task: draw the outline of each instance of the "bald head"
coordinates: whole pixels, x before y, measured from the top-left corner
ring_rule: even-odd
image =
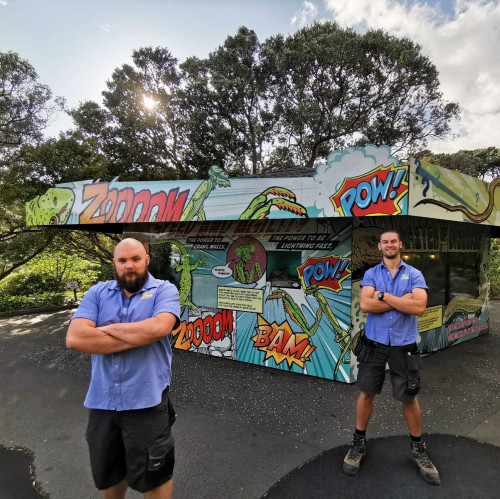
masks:
[[[129,252],[130,251],[139,253],[146,256],[146,251],[143,244],[137,240],[132,238],[125,238],[116,245],[114,252],[114,256],[116,259],[117,254],[125,251]]]
[[[126,238],[116,245],[114,253],[113,263],[115,268],[115,278],[118,284],[124,291],[127,296],[139,291],[148,279],[148,266],[150,259],[142,243],[132,238]]]

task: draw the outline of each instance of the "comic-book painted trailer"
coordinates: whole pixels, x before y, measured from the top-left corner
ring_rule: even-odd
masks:
[[[231,178],[219,167],[211,167],[206,180],[157,182],[85,181],[57,185],[27,204],[27,222],[31,225],[55,225],[84,230],[90,227],[107,233],[111,227],[148,243],[152,259],[150,269],[154,276],[169,279],[179,287],[182,315],[181,326],[172,333],[172,345],[176,348],[339,381],[354,382],[358,367],[350,346],[367,321],[359,306],[360,284],[364,271],[382,260],[376,244],[382,230],[398,229],[404,242],[403,259],[422,271],[430,288],[427,311],[419,320],[419,346],[424,353],[434,352],[489,331],[489,265],[490,237],[499,235],[500,215],[500,178],[488,183],[417,160],[402,165],[387,147],[368,146],[332,152],[325,164],[320,164],[312,176],[285,178]]]

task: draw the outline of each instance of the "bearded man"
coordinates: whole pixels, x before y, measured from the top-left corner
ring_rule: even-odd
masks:
[[[68,348],[91,354],[92,375],[88,392],[84,404],[90,410],[86,434],[93,477],[97,488],[102,491],[105,499],[124,499],[128,487],[143,493],[147,499],[170,499],[172,492],[172,479],[174,464],[174,441],[171,431],[175,413],[169,399],[172,353],[168,335],[178,326],[180,312],[178,291],[172,283],[153,278],[147,270],[150,259],[142,243],[129,237],[117,244],[114,253],[115,280],[95,285],[89,289],[72,318],[67,332],[66,343]]]

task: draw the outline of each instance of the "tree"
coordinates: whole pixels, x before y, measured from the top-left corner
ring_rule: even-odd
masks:
[[[2,203],[0,210],[0,281],[41,253],[49,246],[53,239],[55,234],[43,228],[31,228],[26,226],[24,215],[24,207],[19,202],[9,207]]]
[[[77,130],[76,132],[61,134],[58,139],[50,138],[35,146],[28,145],[21,148],[15,159],[10,162],[9,169],[4,172],[3,179],[6,184],[12,186],[17,198],[31,198],[44,192],[47,188],[60,183],[91,179],[110,179],[108,160],[104,155],[96,152],[96,148],[91,139],[83,139]]]
[[[94,137],[98,148],[109,160],[109,174],[124,179],[146,180],[205,177],[210,166],[217,163],[232,175],[255,174],[268,170],[296,166],[313,167],[333,149],[370,143],[391,145],[394,152],[423,147],[428,138],[444,137],[450,132],[449,122],[458,116],[458,105],[442,101],[436,67],[421,52],[420,46],[406,38],[396,38],[380,30],[359,34],[330,22],[308,26],[289,36],[277,35],[260,43],[254,31],[243,27],[205,58],[190,57],[180,65],[167,48],[143,48],[132,52],[133,65],[126,64],[115,70],[105,92],[103,106],[90,102],[85,103],[72,113],[82,137]]]
[[[33,67],[16,53],[12,52],[0,52],[0,157],[10,154],[22,145],[39,142],[42,137],[42,132],[48,124],[51,117],[63,104],[62,98],[51,102],[52,94],[49,88],[38,81],[38,75]]]
[[[17,54],[12,52],[0,52],[0,280],[39,254],[51,243],[53,236],[44,229],[27,227],[24,218],[24,203],[35,191],[30,188],[22,193],[18,182],[13,181],[12,172],[13,165],[17,164],[23,147],[38,145],[42,137],[42,133],[54,112],[62,107],[62,99],[51,100],[52,96],[50,89],[38,81],[38,77],[34,68]]]
[[[205,174],[211,164],[217,164],[233,174],[251,173],[255,174],[264,170],[267,164],[277,119],[273,109],[271,90],[274,76],[267,71],[262,59],[262,47],[254,31],[241,26],[235,36],[228,36],[223,45],[203,59],[193,57],[186,60],[181,66],[184,72],[183,107],[185,114],[184,129],[189,142],[186,159]]]
[[[414,154],[415,157],[445,168],[453,170],[475,177],[484,179],[500,177],[500,150],[495,147],[489,147],[475,150],[461,150],[455,153],[433,153],[427,149],[419,151]]]
[[[421,52],[421,47],[408,39],[391,36],[380,30],[359,34],[350,29],[342,29],[335,23],[327,22],[306,27],[286,38],[281,35],[273,36],[264,43],[265,58],[278,78],[276,88],[276,111],[279,115],[278,141],[286,146],[295,159],[295,163],[310,166],[325,158],[329,151],[347,146],[374,144],[392,146],[393,153],[426,143],[428,138],[445,137],[449,132],[449,122],[458,116],[458,105],[444,102],[439,91],[438,73],[434,65]]]
[[[62,135],[57,139],[43,140],[42,134],[54,112],[62,107],[62,99],[51,100],[51,89],[39,82],[34,68],[16,53],[0,53],[0,77],[2,84],[0,91],[0,281],[44,253],[64,247],[67,251],[81,254],[82,249],[103,265],[109,265],[113,254],[109,251],[110,241],[116,238],[97,234],[73,233],[59,233],[44,227],[27,227],[25,220],[25,203],[56,183],[95,178],[107,172],[107,159],[98,153],[94,138],[84,138],[78,131]]]
[[[181,81],[177,66],[177,61],[167,49],[150,47],[132,51],[133,65],[126,64],[116,69],[107,84],[108,90],[103,92],[104,108],[93,102],[86,102],[71,113],[84,138],[96,137],[98,149],[108,158],[108,175],[119,176],[123,180],[150,180],[188,178],[191,173],[189,166],[182,160],[185,142],[179,131],[180,114],[178,96]]]

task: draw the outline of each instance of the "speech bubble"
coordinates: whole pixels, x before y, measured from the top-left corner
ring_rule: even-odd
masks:
[[[226,278],[231,277],[233,273],[232,270],[229,266],[232,262],[232,260],[225,265],[216,266],[212,268],[212,274],[216,277],[222,279]]]

